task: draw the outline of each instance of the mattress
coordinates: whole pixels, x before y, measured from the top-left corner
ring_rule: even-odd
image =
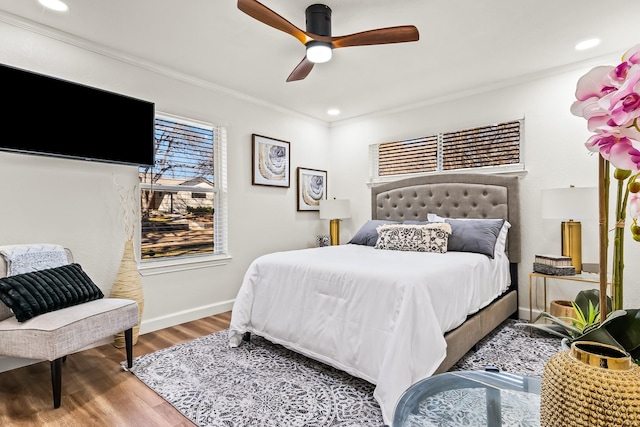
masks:
[[[367,246],[347,244],[343,245],[272,253],[258,258],[248,268],[233,307],[229,338],[231,347],[240,346],[244,332],[250,332],[375,384],[374,396],[380,405],[385,423],[390,423],[396,402],[411,384],[434,373],[446,355],[444,333],[462,324],[469,315],[475,313],[505,292],[509,285],[509,261],[504,257],[492,259],[484,255],[465,252],[430,253],[381,250]]]

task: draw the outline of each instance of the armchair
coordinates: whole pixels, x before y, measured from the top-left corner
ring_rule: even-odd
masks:
[[[20,322],[11,310],[0,299],[0,355],[50,361],[54,409],[61,406],[62,363],[67,356],[103,339],[125,331],[127,367],[131,369],[133,361],[133,349],[132,328],[138,325],[138,306],[136,301],[116,298],[100,298],[53,311],[45,312],[29,319]],[[7,276],[7,258],[0,252],[0,279]],[[73,263],[73,255],[69,249],[65,249],[68,263]]]

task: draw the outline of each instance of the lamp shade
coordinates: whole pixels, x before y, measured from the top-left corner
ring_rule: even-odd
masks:
[[[328,200],[321,200],[319,208],[320,215],[320,219],[339,219],[350,218],[350,204],[349,200],[326,199]]]
[[[593,220],[598,219],[598,187],[566,187],[568,188],[547,189],[543,189],[541,195],[541,217],[547,219],[576,220]]]
[[[306,56],[308,60],[314,63],[321,63],[328,62],[332,57],[332,49],[330,44],[323,42],[312,41],[307,43],[306,52]]]

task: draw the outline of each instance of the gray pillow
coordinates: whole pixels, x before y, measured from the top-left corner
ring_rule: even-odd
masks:
[[[376,229],[379,225],[395,224],[399,224],[399,221],[383,220],[368,220],[356,233],[348,243],[353,244],[371,246],[375,246],[378,238],[378,233]]]
[[[483,254],[493,259],[494,255],[494,250],[498,236],[505,221],[504,219],[471,219],[459,220],[446,218],[445,221],[451,225],[452,232],[448,239],[447,251],[468,252]]]

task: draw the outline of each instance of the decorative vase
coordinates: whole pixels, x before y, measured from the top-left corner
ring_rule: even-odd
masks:
[[[110,298],[121,298],[134,300],[138,303],[139,313],[139,319],[138,326],[133,328],[133,344],[137,343],[139,332],[139,327],[143,312],[144,304],[143,289],[135,258],[133,241],[129,240],[125,242],[123,255],[117,275],[110,294]],[[114,347],[121,348],[125,347],[124,331],[114,336]]]
[[[630,356],[616,347],[595,342],[573,342],[570,350],[563,350],[552,356],[545,366],[542,379],[540,405],[540,416],[541,426],[550,427],[563,427],[572,426],[587,427],[636,426],[640,421],[640,367],[632,362]]]

